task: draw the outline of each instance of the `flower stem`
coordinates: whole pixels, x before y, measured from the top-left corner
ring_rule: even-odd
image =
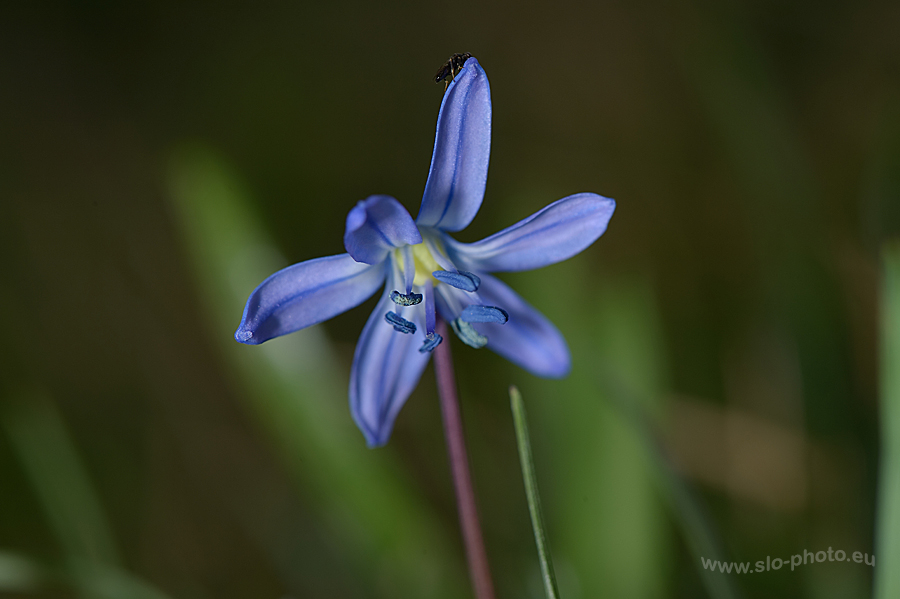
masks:
[[[475,498],[465,444],[450,347],[450,341],[446,323],[438,318],[437,331],[445,340],[434,351],[434,363],[449,459],[456,496],[460,522],[470,575],[476,599],[494,599],[494,591],[475,502]]]

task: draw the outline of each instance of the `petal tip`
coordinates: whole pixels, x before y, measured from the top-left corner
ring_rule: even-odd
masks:
[[[614,199],[597,194],[593,194],[595,197],[591,199],[597,206],[597,211],[603,214],[603,216],[607,223],[615,211],[617,203]]]
[[[594,210],[607,212],[611,214],[614,210],[616,206],[616,201],[612,198],[607,197],[593,192],[582,192],[571,195],[560,201],[578,202],[582,206],[590,206],[589,210]]]
[[[234,335],[235,340],[243,344],[253,345],[257,344],[257,341],[253,339],[253,332],[249,329],[242,325],[236,331]]]
[[[557,367],[550,370],[543,376],[550,379],[562,379],[567,377],[571,372],[572,365],[570,360],[566,360],[564,364],[559,364]]]
[[[568,352],[568,347],[563,348],[557,348],[558,355],[552,357],[543,363],[539,364],[520,364],[524,369],[541,378],[557,380],[565,378],[571,373],[572,367],[571,355]]]
[[[388,438],[383,438],[376,436],[370,434],[364,433],[366,444],[368,449],[376,449],[384,446],[387,442]]]
[[[480,64],[476,57],[470,56],[466,61],[463,66],[464,69],[469,67],[483,71],[483,69]]]
[[[616,207],[616,201],[612,198],[602,196],[598,194],[597,196],[597,200],[609,207],[610,214],[614,211]]]
[[[393,429],[393,422],[384,424],[380,427],[371,427],[361,414],[353,411],[352,415],[358,427],[363,435],[368,449],[376,449],[385,446],[389,440]]]
[[[366,222],[366,210],[364,201],[360,201],[349,211],[346,221],[346,234],[357,230]]]
[[[423,242],[421,234],[408,212],[394,197],[383,195],[372,195],[356,204],[348,213],[344,236],[344,244],[348,253],[357,262],[373,265],[383,261],[392,249]]]

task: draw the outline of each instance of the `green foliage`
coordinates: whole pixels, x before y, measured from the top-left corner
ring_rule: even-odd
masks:
[[[533,459],[525,409],[521,394],[516,387],[512,386],[509,390],[511,406],[522,473],[533,531],[538,554],[545,591],[548,599],[559,599],[559,593],[553,567],[552,559],[546,537]]]
[[[166,595],[122,569],[112,530],[83,463],[67,431],[61,416],[50,399],[39,388],[22,391],[8,400],[2,412],[2,424],[39,501],[63,552],[63,565],[58,571],[36,563],[28,558],[10,553],[0,552],[0,591],[40,593],[69,587],[86,599],[166,599]]]
[[[879,508],[877,522],[877,553],[875,598],[886,599],[900,596],[900,570],[892,566],[900,561],[900,242],[886,244],[883,253],[884,268],[881,299],[882,313],[881,346],[881,442],[879,492]]]

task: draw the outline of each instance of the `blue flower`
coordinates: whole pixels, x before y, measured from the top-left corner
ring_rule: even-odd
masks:
[[[370,446],[380,446],[387,442],[398,412],[418,382],[434,348],[443,340],[435,331],[436,311],[468,346],[488,348],[540,377],[563,377],[569,372],[571,362],[566,342],[554,325],[490,272],[535,269],[567,259],[585,249],[604,232],[616,206],[613,200],[591,193],[578,193],[553,203],[524,220],[481,241],[468,244],[455,241],[448,233],[462,230],[473,220],[483,200],[490,152],[491,106],[488,78],[477,60],[471,57],[445,92],[439,114],[433,156],[419,214],[415,222],[397,199],[379,194],[359,202],[348,214],[344,239],[347,253],[298,263],[273,274],[251,293],[234,338],[241,343],[258,344],[326,320],[362,303],[384,285],[382,296],[364,328],[354,353],[349,392],[351,413]]]

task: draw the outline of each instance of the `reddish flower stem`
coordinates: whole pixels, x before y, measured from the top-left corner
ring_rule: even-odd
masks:
[[[444,340],[434,351],[434,363],[449,459],[456,496],[459,517],[470,575],[476,599],[494,599],[494,591],[475,502],[475,498],[465,444],[460,408],[457,396],[449,337],[446,323],[439,318],[436,329]]]

